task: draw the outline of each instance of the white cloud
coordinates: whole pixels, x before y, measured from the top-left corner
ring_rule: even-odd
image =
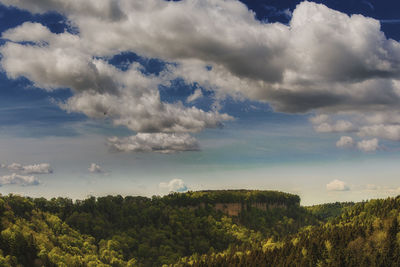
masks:
[[[322,123],[313,127],[318,132],[322,133],[343,132],[350,132],[355,130],[355,128],[351,122],[343,120],[339,120],[333,124],[331,124],[327,122]]]
[[[102,168],[101,169],[100,165],[93,163],[92,162],[88,169],[91,173],[102,173],[104,172]]]
[[[19,163],[13,163],[9,165],[2,164],[1,167],[13,171],[18,171],[24,174],[48,174],[53,173],[53,169],[51,168],[50,164],[46,163],[35,164],[29,165],[23,165]]]
[[[24,41],[39,42],[37,36],[32,37],[26,33],[32,30],[37,32],[40,28],[42,33],[36,35],[41,36],[48,45],[25,45],[13,42],[9,42],[0,48],[3,58],[1,62],[9,77],[14,78],[25,76],[34,82],[35,86],[50,90],[54,90],[58,88],[71,88],[76,94],[60,106],[69,112],[80,112],[92,118],[111,118],[115,125],[123,125],[134,131],[143,132],[197,132],[207,128],[221,127],[221,121],[232,120],[230,116],[213,111],[206,112],[195,107],[186,108],[182,103],[171,104],[162,102],[158,91],[158,85],[168,83],[169,79],[164,73],[158,76],[144,74],[139,70],[143,67],[136,63],[131,64],[127,71],[121,71],[101,59],[93,59],[92,51],[84,46],[84,41],[77,36],[69,33],[53,34],[46,28],[34,23],[25,23],[19,27],[5,32],[3,37],[16,41]]]
[[[23,168],[22,172],[26,174],[49,174],[53,172],[53,170],[50,165],[51,164],[45,163],[40,163],[42,164],[25,165]]]
[[[3,165],[4,167],[2,168],[7,168],[9,170],[18,171],[22,171],[23,169],[23,165],[18,163],[13,163],[9,165]]]
[[[117,1],[100,0],[70,1],[66,2],[62,0],[54,0],[26,1],[2,0],[2,4],[8,5],[17,6],[21,8],[26,9],[32,12],[39,13],[45,13],[49,11],[56,10],[64,14],[75,14],[83,16],[90,15],[95,16],[99,16],[107,20],[117,19],[123,16]]]
[[[377,124],[379,125],[374,125],[366,126],[362,127],[359,132],[358,135],[362,137],[368,137],[366,136],[373,137],[377,137],[395,141],[400,141],[400,125],[391,125]]]
[[[326,185],[327,190],[330,191],[349,191],[350,189],[348,185],[344,182],[340,180],[336,179]]]
[[[223,90],[234,94],[236,90],[251,99],[276,102],[277,107],[300,105],[286,109],[308,109],[318,105],[342,104],[350,100],[357,101],[364,97],[359,90],[349,90],[348,86],[359,88],[362,82],[377,77],[393,77],[399,73],[399,66],[397,62],[399,47],[397,42],[385,39],[378,21],[358,15],[350,16],[311,2],[303,2],[294,10],[290,25],[261,23],[254,18],[254,14],[243,4],[238,1],[223,1],[207,0],[200,3],[195,1],[169,2],[158,0],[151,0],[141,3],[121,0],[110,9],[114,1],[105,1],[100,5],[84,3],[85,8],[73,8],[79,1],[70,5],[61,4],[59,0],[47,0],[46,6],[26,0],[17,2],[2,0],[3,3],[29,9],[34,12],[43,11],[52,9],[65,14],[79,29],[81,38],[76,38],[78,48],[99,56],[116,54],[122,51],[133,51],[142,55],[178,62],[184,65],[186,61],[195,59],[204,70],[201,75],[209,77],[197,77],[200,83],[207,83],[216,90]],[[324,101],[317,103],[298,101],[293,104],[291,99],[297,95],[304,97],[325,97]],[[179,73],[191,81],[190,71],[186,69],[187,73]],[[21,41],[21,34],[9,33],[8,38],[18,36]],[[121,14],[117,16],[99,16],[99,14],[114,14]],[[331,37],[322,43],[318,41],[326,36]],[[208,65],[213,66],[212,70],[205,70]],[[105,32],[111,33],[105,38]],[[59,44],[65,49],[66,45]]]
[[[365,152],[372,152],[376,151],[379,147],[379,142],[377,138],[372,138],[374,139],[367,140],[363,140],[357,143],[357,148],[362,151]]]
[[[164,190],[168,190],[168,192],[184,192],[188,190],[188,188],[182,179],[173,179],[172,180],[166,183],[163,182],[159,184],[160,189]]]
[[[154,152],[166,154],[187,151],[194,151],[199,150],[199,146],[196,139],[192,137],[188,134],[178,134],[156,133],[138,133],[137,135],[124,138],[120,138],[114,137],[108,139],[108,143],[113,150],[128,152]]]
[[[377,112],[357,112],[349,114],[346,113],[341,115],[341,117],[346,117],[350,120],[341,119],[334,122],[335,115],[330,115],[322,114],[310,118],[310,122],[313,124],[315,131],[322,133],[342,133],[355,132],[358,136],[363,138],[370,137],[374,137],[394,141],[400,141],[400,122],[399,118],[400,114],[398,111],[392,111],[384,112],[381,111]],[[360,127],[356,126],[349,120],[355,121]],[[338,147],[339,142],[337,144]]]
[[[233,0],[224,1],[214,0],[195,1],[191,0],[174,2],[161,0],[136,1],[128,0],[75,0],[69,3],[59,0],[43,0],[39,1],[23,0],[0,0],[2,4],[15,6],[34,12],[56,11],[65,15],[73,26],[78,29],[80,35],[51,33],[46,27],[35,23],[27,23],[3,33],[2,37],[11,40],[0,48],[2,66],[10,79],[24,76],[46,91],[68,86],[75,94],[61,106],[68,111],[83,113],[92,118],[109,118],[117,125],[123,125],[136,132],[162,133],[193,132],[220,126],[221,122],[232,119],[229,115],[203,111],[195,107],[187,108],[182,103],[174,104],[162,102],[158,92],[158,86],[176,78],[182,78],[189,84],[196,84],[214,92],[218,101],[229,95],[236,99],[249,99],[268,103],[276,110],[290,113],[309,112],[336,114],[345,112],[349,119],[331,122],[315,119],[315,129],[319,132],[344,132],[355,131],[359,127],[377,127],[382,129],[361,128],[361,135],[397,140],[397,131],[386,122],[380,127],[355,119],[362,113],[367,113],[373,118],[377,114],[392,114],[400,111],[400,43],[384,36],[378,20],[358,15],[349,16],[320,4],[305,1],[299,4],[293,12],[289,25],[260,22],[243,3]],[[159,75],[144,75],[138,63],[131,64],[127,71],[122,71],[110,65],[105,59],[125,51],[130,51],[145,57],[156,58],[172,63]],[[195,92],[187,101],[193,100],[197,97]]]
[[[15,173],[14,173],[10,175],[0,176],[0,186],[3,185],[14,184],[23,186],[36,185],[37,185],[41,182],[34,176],[27,176],[19,175]]]
[[[341,136],[341,138],[337,141],[336,146],[336,147],[341,148],[349,148],[353,147],[355,143],[352,137],[346,136]]]
[[[85,92],[71,97],[62,107],[71,112],[81,112],[90,117],[99,118],[112,118],[115,125],[123,125],[134,131],[141,132],[198,132],[206,128],[216,128],[222,126],[221,121],[233,119],[230,116],[216,112],[206,112],[195,107],[187,108],[181,103],[170,104],[161,102],[160,97],[158,92],[141,94],[141,96],[133,95],[136,92],[122,92],[118,95],[104,94],[89,92]]]
[[[330,117],[326,114],[318,114],[318,115],[311,117],[310,120],[312,124],[319,125],[323,123],[329,122],[330,121]]]
[[[202,97],[203,97],[203,95],[201,89],[199,88],[200,89],[196,89],[192,95],[191,95],[187,98],[187,102],[193,102],[198,99]]]

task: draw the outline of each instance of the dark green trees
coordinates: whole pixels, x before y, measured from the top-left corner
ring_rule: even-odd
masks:
[[[232,246],[251,246],[252,243],[261,241],[267,236],[284,234],[286,222],[291,221],[291,231],[303,223],[293,223],[304,210],[300,209],[298,196],[273,191],[223,190],[180,193],[174,193],[161,198],[156,196],[152,198],[138,197],[107,196],[98,198],[92,197],[74,202],[67,198],[55,198],[48,200],[42,198],[32,199],[12,195],[0,198],[1,223],[0,248],[0,258],[5,265],[44,266],[123,266],[133,265],[148,266],[160,266],[164,264],[173,264],[183,257],[195,254],[199,255],[224,250]],[[215,206],[222,204],[237,203],[244,209],[237,216],[230,218]],[[262,210],[252,207],[254,203],[263,203],[264,207],[275,205],[281,207]]]

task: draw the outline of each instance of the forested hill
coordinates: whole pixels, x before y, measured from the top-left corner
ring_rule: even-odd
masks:
[[[74,201],[68,198],[36,199],[14,195],[0,196],[0,266],[210,266],[400,266],[400,228],[398,224],[400,213],[400,197],[357,203],[334,203],[302,208],[298,196],[281,192],[250,190],[223,190],[180,193],[173,193],[163,197],[134,197],[110,196]]]
[[[67,198],[56,198],[49,200],[42,198],[30,198],[13,195],[0,197],[0,266],[156,266],[176,263],[183,257],[195,254],[204,254],[224,251],[232,246],[247,246],[270,237],[277,239],[296,232],[303,226],[318,223],[317,219],[307,210],[299,205],[299,196],[275,191],[223,190],[180,193],[173,193],[163,197],[132,197],[110,196],[73,201]],[[236,216],[229,216],[233,204],[236,208]]]
[[[197,255],[183,259],[175,266],[380,266],[384,267],[391,266],[400,266],[400,229],[399,225],[400,213],[400,196],[395,198],[389,198],[385,200],[373,200],[352,205],[352,203],[321,205],[308,209],[317,212],[321,211],[323,215],[332,218],[327,222],[318,226],[311,226],[301,229],[296,235],[289,235],[279,241],[268,239],[248,247],[232,247],[222,253],[210,253],[201,256]],[[342,212],[336,217],[331,217],[327,209],[332,208],[333,214],[338,208],[342,208]]]
[[[232,203],[241,203],[245,204],[258,203],[262,203],[275,204],[280,203],[287,206],[300,205],[300,198],[296,195],[276,191],[248,190],[205,190],[203,191],[190,191],[186,193],[175,193],[167,195],[162,198],[166,203],[179,206],[191,206],[203,204]]]

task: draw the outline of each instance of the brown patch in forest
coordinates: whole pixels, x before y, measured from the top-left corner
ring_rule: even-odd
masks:
[[[242,210],[242,203],[216,203],[214,208],[218,211],[223,211],[221,212],[225,213],[230,216],[238,216],[239,214]]]
[[[247,205],[246,204],[238,203],[216,203],[214,207],[216,211],[220,211],[230,216],[238,216],[243,209],[247,209]],[[286,209],[287,207],[286,205],[278,203],[272,204],[265,203],[261,203],[257,202],[259,203],[253,203],[252,202],[251,207],[259,209],[264,211],[276,209],[277,208]]]

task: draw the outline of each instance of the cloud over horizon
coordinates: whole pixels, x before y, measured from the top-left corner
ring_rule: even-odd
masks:
[[[163,182],[159,184],[160,189],[164,190],[168,190],[168,194],[170,192],[185,192],[189,189],[188,188],[182,179],[173,179],[168,182],[167,183]]]
[[[12,175],[8,175],[0,176],[0,186],[5,185],[19,185],[24,186],[39,185],[40,181],[34,176],[27,176],[21,175],[14,173],[10,174]]]
[[[349,191],[350,189],[350,187],[343,181],[336,179],[326,185],[326,189],[329,191]]]
[[[18,171],[24,174],[48,174],[53,173],[53,169],[51,168],[50,164],[46,163],[35,164],[29,165],[23,165],[19,163],[13,163],[9,165],[3,164],[1,164],[1,168],[5,168],[11,171]]]
[[[100,165],[93,163],[91,163],[88,169],[90,173],[98,173],[96,174],[104,173],[104,171],[101,167]]]

